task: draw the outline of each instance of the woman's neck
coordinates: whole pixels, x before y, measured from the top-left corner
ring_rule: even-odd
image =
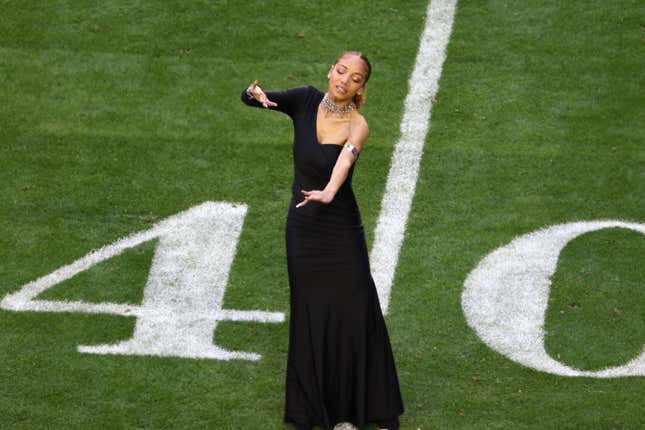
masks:
[[[350,113],[356,109],[356,105],[352,102],[344,104],[338,104],[334,103],[331,97],[326,93],[321,103],[327,111],[331,112],[335,114],[346,115]]]
[[[330,101],[335,105],[341,108],[344,107],[349,106],[353,101],[350,99],[346,99],[344,100],[332,97],[328,91],[326,94]]]

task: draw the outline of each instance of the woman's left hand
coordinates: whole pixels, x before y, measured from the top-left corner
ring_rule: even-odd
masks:
[[[313,190],[309,191],[301,190],[305,197],[304,200],[297,204],[296,209],[305,205],[310,201],[317,201],[321,203],[326,204],[330,203],[334,199],[334,195],[331,191],[321,190],[323,191],[317,190]]]

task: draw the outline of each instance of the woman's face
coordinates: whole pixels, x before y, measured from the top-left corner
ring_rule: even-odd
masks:
[[[332,100],[341,101],[351,101],[356,93],[363,90],[367,73],[367,68],[363,60],[358,56],[349,54],[340,58],[337,63],[332,66],[328,75],[329,81],[328,93]]]

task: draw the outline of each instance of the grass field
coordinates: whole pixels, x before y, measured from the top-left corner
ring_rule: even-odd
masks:
[[[427,8],[426,1],[283,2],[177,1],[26,1],[0,1],[0,293],[1,297],[101,247],[206,201],[244,202],[248,208],[224,300],[226,309],[259,309],[287,313],[289,296],[283,230],[292,177],[290,123],[287,117],[244,107],[239,100],[241,90],[256,78],[268,89],[312,84],[324,90],[326,72],[338,53],[348,48],[366,51],[374,67],[364,111],[372,132],[355,171],[354,184],[370,246],[373,234]],[[582,220],[619,219],[645,223],[645,140],[643,35],[645,6],[634,0],[573,2],[480,0],[459,2],[395,279],[387,319],[406,409],[401,429],[644,429],[645,378],[571,378],[537,371],[512,361],[489,348],[467,324],[460,302],[465,279],[483,257],[516,237],[550,225]],[[76,346],[112,343],[131,338],[136,318],[101,314],[0,311],[0,428],[25,429],[200,429],[281,429],[288,330],[287,323],[220,322],[213,340],[226,349],[258,352],[263,359],[256,361],[80,354]],[[593,370],[622,364],[642,353],[645,336],[645,241],[643,235],[626,229],[607,229],[579,236],[563,249],[553,281],[545,322],[545,347],[551,356],[574,368]],[[157,242],[151,240],[41,293],[40,299],[140,304]]]

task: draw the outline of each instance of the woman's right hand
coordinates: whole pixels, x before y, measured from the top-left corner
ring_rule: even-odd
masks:
[[[255,100],[262,104],[265,108],[278,106],[277,103],[270,101],[262,89],[258,86],[258,80],[254,80],[254,82],[250,85],[249,90],[250,94],[252,95]]]

